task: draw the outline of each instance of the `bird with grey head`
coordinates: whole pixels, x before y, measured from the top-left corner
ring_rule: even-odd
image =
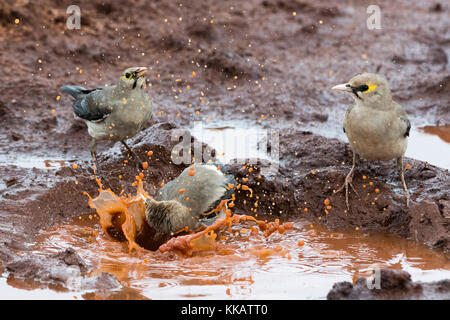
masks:
[[[406,205],[409,206],[409,193],[404,178],[403,157],[407,148],[407,139],[410,132],[411,124],[404,108],[393,100],[387,80],[381,75],[370,73],[363,73],[354,77],[347,83],[335,86],[331,89],[350,93],[355,103],[346,110],[343,128],[348,138],[353,154],[352,167],[343,184],[336,192],[340,192],[345,187],[346,205],[349,210],[348,191],[348,185],[356,192],[352,184],[355,167],[360,157],[369,160],[387,161],[392,159],[396,159],[397,168],[403,187],[406,199]]]
[[[97,161],[97,145],[98,141],[107,140],[120,141],[133,156],[142,169],[142,162],[134,151],[127,145],[126,140],[134,136],[143,129],[145,125],[152,115],[153,107],[151,100],[145,91],[146,86],[145,77],[147,70],[145,67],[133,67],[125,70],[122,75],[119,81],[116,85],[101,87],[93,89],[86,89],[80,86],[68,85],[62,86],[61,89],[75,98],[73,105],[73,111],[76,116],[84,120],[88,128],[88,132],[91,137],[90,151],[94,161]]]

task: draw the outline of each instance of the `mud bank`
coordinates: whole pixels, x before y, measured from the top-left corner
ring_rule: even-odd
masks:
[[[440,191],[450,189],[449,172],[412,159],[405,159],[411,168],[405,171],[412,200],[409,208],[406,207],[405,201],[393,163],[372,163],[362,162],[358,167],[354,182],[358,196],[350,192],[350,210],[347,211],[344,192],[334,193],[342,184],[346,174],[350,169],[351,151],[347,145],[337,140],[319,137],[308,132],[295,131],[292,133],[280,136],[281,159],[278,175],[274,178],[261,176],[258,168],[251,172],[238,166],[230,170],[239,178],[248,178],[247,185],[253,189],[258,203],[258,211],[282,216],[292,214],[301,215],[317,223],[323,224],[332,229],[341,228],[357,228],[361,230],[380,230],[393,232],[426,244],[434,248],[441,248],[448,252],[450,248],[449,209],[448,193]],[[244,198],[240,197],[237,202],[239,210],[248,211],[252,204],[243,205]]]
[[[30,279],[45,284],[50,284],[54,286],[59,286],[64,289],[73,290],[111,290],[120,289],[121,285],[113,275],[106,273],[94,276],[88,276],[88,272],[91,268],[80,257],[72,247],[58,253],[46,256],[29,255],[15,259],[15,260],[7,265],[6,271],[15,277],[20,279]]]
[[[450,173],[420,160],[406,159],[410,167],[404,174],[413,200],[407,209],[393,163],[362,163],[357,167],[354,184],[359,195],[350,194],[350,211],[346,212],[344,194],[332,194],[342,183],[350,168],[351,152],[342,131],[342,119],[351,98],[329,91],[330,87],[364,71],[383,73],[389,81],[395,99],[406,108],[414,127],[450,125],[450,101],[448,55],[450,48],[448,34],[450,15],[448,6],[442,3],[379,1],[383,14],[383,29],[370,31],[366,27],[366,9],[370,2],[341,1],[333,3],[326,1],[226,1],[135,1],[125,8],[99,1],[81,1],[82,25],[81,30],[68,30],[65,24],[67,1],[56,4],[49,0],[37,2],[7,0],[0,3],[0,87],[0,242],[0,265],[13,274],[54,281],[54,276],[23,273],[16,267],[29,252],[36,233],[86,213],[92,213],[83,191],[95,196],[97,187],[89,161],[89,140],[84,123],[73,117],[70,98],[62,94],[58,88],[65,84],[79,84],[91,87],[114,83],[126,67],[141,65],[149,67],[149,93],[155,104],[154,117],[148,128],[129,142],[149,164],[144,180],[150,194],[182,171],[185,166],[171,163],[172,148],[178,142],[171,139],[173,130],[192,127],[194,121],[213,123],[233,122],[245,128],[256,126],[279,131],[280,161],[276,174],[264,174],[261,170],[268,162],[247,166],[242,163],[224,166],[240,182],[253,189],[253,198],[243,189],[237,194],[235,213],[270,214],[283,217],[300,216],[333,229],[349,229],[389,231],[445,252],[450,251]],[[135,165],[118,145],[105,143],[101,145],[100,175],[105,186],[118,193],[134,193]],[[55,261],[52,257],[29,256],[38,264]]]
[[[418,300],[431,300],[429,299],[446,300],[450,298],[450,280],[445,280],[427,283],[416,282],[412,281],[411,276],[406,271],[396,270],[390,270],[382,269],[380,272],[380,288],[375,288],[375,281],[371,278],[359,278],[353,286],[350,282],[342,282],[336,283],[327,295],[327,300],[378,300],[382,299],[393,300],[407,300],[411,299]],[[374,288],[369,290],[369,287]]]

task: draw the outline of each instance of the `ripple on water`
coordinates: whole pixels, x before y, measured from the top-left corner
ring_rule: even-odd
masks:
[[[336,281],[353,281],[359,276],[370,276],[373,269],[383,267],[403,269],[411,273],[414,280],[434,281],[450,277],[450,264],[446,256],[416,243],[392,235],[363,233],[352,230],[346,231],[332,232],[321,226],[310,227],[310,223],[299,218],[293,221],[294,229],[282,234],[273,234],[268,240],[261,236],[252,236],[240,234],[217,242],[216,251],[202,252],[188,258],[172,253],[166,254],[148,252],[144,254],[129,254],[125,245],[111,240],[104,234],[99,225],[97,215],[84,215],[70,223],[42,232],[34,245],[34,251],[41,254],[56,252],[68,247],[73,247],[90,264],[94,266],[93,274],[108,272],[115,275],[129,291],[124,297],[132,299],[145,297],[155,299],[211,298],[216,299],[276,299],[325,298],[327,293]],[[299,241],[304,241],[304,245],[299,246]]]

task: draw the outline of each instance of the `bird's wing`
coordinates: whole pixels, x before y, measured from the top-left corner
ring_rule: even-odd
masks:
[[[215,209],[217,208],[221,201],[226,199],[230,199],[232,198],[232,194],[234,193],[236,189],[235,184],[236,186],[236,181],[233,175],[227,175],[223,181],[221,183],[222,187],[226,189],[222,196],[215,201],[210,204],[208,208],[204,211],[205,213],[210,212]]]
[[[354,106],[355,105],[351,105],[346,111],[344,119],[343,130],[345,134],[346,132],[346,128],[345,130],[346,124],[346,123],[348,116],[350,113]]]
[[[193,214],[198,213],[205,213],[210,211],[216,207],[222,199],[228,196],[231,197],[232,192],[228,184],[235,184],[234,176],[228,176],[218,175],[217,167],[210,165],[195,165],[195,169],[192,176],[189,175],[190,169],[186,169],[174,180],[166,184],[158,193],[155,199],[159,201],[166,200],[175,200],[190,209]]]
[[[400,118],[404,124],[405,128],[406,127],[404,132],[404,136],[407,137],[408,137],[410,133],[411,125],[410,120],[408,118],[400,117]]]
[[[405,136],[403,137],[408,137],[410,133],[411,125],[411,123],[405,110],[401,105],[395,102],[394,101],[395,107],[394,105],[394,109],[399,118],[401,122],[401,126],[402,134]]]
[[[97,88],[90,90],[85,90],[80,94],[77,97],[73,104],[73,110],[76,115],[81,118],[89,121],[98,122],[103,120],[111,114],[113,108],[110,104],[106,103],[102,96],[102,95],[106,93],[104,88]]]
[[[61,87],[61,90],[69,94],[76,99],[80,94],[87,93],[86,91],[89,91],[84,88],[85,87],[70,85],[65,85]]]

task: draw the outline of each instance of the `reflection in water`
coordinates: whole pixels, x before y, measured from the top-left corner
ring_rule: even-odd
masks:
[[[442,140],[448,143],[450,143],[450,125],[447,125],[443,126],[426,126],[422,128],[420,128],[422,131],[428,134],[431,134],[439,136]]]
[[[25,154],[14,155],[4,154],[0,154],[0,163],[18,167],[21,168],[25,168],[32,169],[30,168],[45,169],[57,169],[64,166],[76,163],[79,160],[63,159],[48,159],[48,157],[41,157]]]
[[[273,157],[273,152],[268,152],[268,145],[270,145],[270,141],[273,137],[271,132],[258,126],[249,126],[237,127],[233,125],[211,125],[204,126],[202,122],[196,122],[191,132],[192,135],[204,143],[207,144],[216,150],[216,157],[220,163],[227,164],[234,159],[238,159],[242,160],[249,159],[255,159],[276,161],[277,159]]]
[[[427,126],[423,127],[418,130],[411,130],[410,137],[408,141],[408,147],[406,152],[406,156],[412,158],[424,161],[436,166],[450,170],[450,125],[444,126]]]
[[[82,293],[81,298],[90,299],[186,299],[204,298],[217,299],[282,299],[325,298],[327,293],[336,281],[351,281],[358,276],[370,276],[372,269],[383,267],[402,269],[411,273],[413,280],[432,281],[450,277],[450,260],[442,253],[430,250],[422,245],[390,235],[382,234],[370,234],[355,231],[331,232],[324,227],[316,226],[311,227],[309,222],[299,219],[294,221],[294,229],[283,234],[274,234],[267,240],[261,235],[251,235],[241,232],[245,225],[236,225],[232,233],[225,231],[218,234],[229,237],[218,241],[216,250],[196,253],[193,257],[185,258],[174,253],[144,252],[136,252],[129,254],[125,244],[111,241],[101,230],[97,215],[86,215],[76,219],[74,223],[61,226],[45,232],[38,237],[33,250],[42,253],[56,252],[71,245],[86,261],[95,267],[91,275],[107,272],[114,274],[124,285],[124,289],[109,296],[95,293]],[[304,241],[304,245],[299,245],[299,241]]]

